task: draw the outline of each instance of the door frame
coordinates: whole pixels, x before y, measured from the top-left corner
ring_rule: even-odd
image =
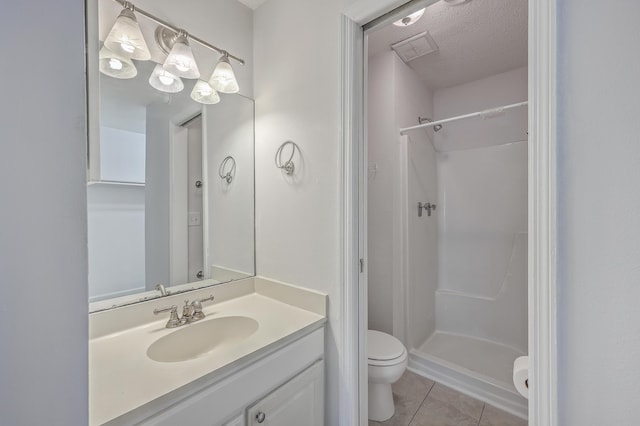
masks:
[[[530,369],[529,426],[554,426],[558,424],[557,401],[557,356],[556,253],[557,241],[556,154],[557,150],[556,129],[556,0],[529,0],[528,33],[529,161],[528,254],[528,335]],[[341,274],[343,284],[342,303],[342,354],[339,367],[341,380],[339,417],[341,425],[367,425],[367,360],[366,356],[367,306],[367,284],[366,267],[361,271],[362,262],[367,260],[366,195],[366,82],[364,57],[365,49],[364,25],[404,4],[405,0],[356,0],[343,11],[341,30],[341,101],[342,137],[341,164],[342,168],[341,195]]]

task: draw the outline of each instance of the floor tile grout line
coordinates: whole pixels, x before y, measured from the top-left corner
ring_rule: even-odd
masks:
[[[486,405],[486,403],[483,403],[483,405],[481,413],[479,418],[478,419],[477,426],[480,426],[480,421],[481,423],[482,418]]]
[[[432,381],[432,384],[426,394],[421,403],[420,403],[407,424],[407,426],[411,426],[410,425],[419,411],[422,406],[426,400],[431,391],[435,385],[436,384],[435,381]]]

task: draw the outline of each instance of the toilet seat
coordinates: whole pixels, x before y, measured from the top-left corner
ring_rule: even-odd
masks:
[[[386,366],[395,365],[404,362],[407,357],[407,352],[403,344],[396,338],[386,333],[374,330],[368,330],[367,338],[367,346],[368,364],[375,366]]]

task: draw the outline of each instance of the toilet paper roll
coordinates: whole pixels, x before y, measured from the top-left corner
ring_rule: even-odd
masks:
[[[513,374],[513,380],[516,390],[523,396],[528,399],[528,390],[529,368],[529,361],[528,356],[522,356],[514,359]]]

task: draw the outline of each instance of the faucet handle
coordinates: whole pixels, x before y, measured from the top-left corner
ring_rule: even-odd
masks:
[[[170,317],[165,327],[168,328],[174,328],[180,326],[180,320],[178,316],[177,309],[177,305],[171,305],[173,306],[162,308],[157,308],[153,311],[155,315],[165,312],[170,311]]]
[[[209,297],[195,300],[191,303],[193,310],[191,314],[191,322],[196,321],[204,318],[206,316],[205,315],[202,311],[202,302],[215,300],[214,299],[214,295],[210,295]]]

